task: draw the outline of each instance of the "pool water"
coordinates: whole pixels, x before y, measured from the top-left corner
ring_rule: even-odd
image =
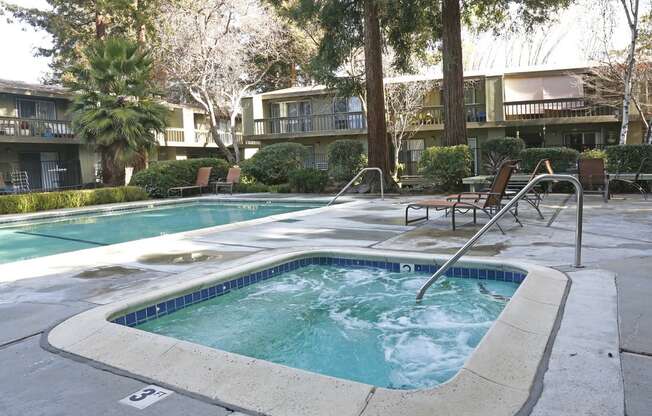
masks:
[[[327,375],[394,389],[430,388],[444,382],[456,374],[498,316],[517,287],[517,283],[473,279],[445,278],[430,288],[420,305],[415,302],[416,291],[429,275],[414,273],[394,273],[378,268],[349,269],[336,266],[310,265],[185,308],[168,315],[137,325],[140,329],[251,357]]]
[[[41,221],[19,226],[0,228],[0,264],[21,260],[107,245],[162,235],[237,222],[321,206],[316,204],[247,202],[202,202],[198,203],[185,203],[107,213],[73,216],[69,218]]]

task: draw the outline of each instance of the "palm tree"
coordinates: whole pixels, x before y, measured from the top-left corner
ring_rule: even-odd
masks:
[[[86,50],[84,56],[86,61],[78,65],[74,70],[76,77],[70,86],[77,94],[71,107],[73,127],[79,137],[84,141],[95,146],[102,156],[102,174],[103,182],[112,185],[120,185],[124,183],[124,166],[133,165],[137,170],[145,166],[148,152],[157,145],[156,135],[165,129],[167,109],[157,100],[158,94],[152,79],[153,61],[148,52],[135,42],[121,38],[110,38],[97,42]]]

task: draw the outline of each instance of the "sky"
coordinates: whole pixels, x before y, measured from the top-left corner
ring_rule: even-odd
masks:
[[[556,23],[520,37],[505,35],[503,39],[497,39],[488,33],[477,36],[466,35],[464,43],[467,69],[494,69],[499,70],[526,66],[536,64],[559,65],[584,65],[589,60],[591,53],[597,46],[592,43],[595,38],[592,30],[600,17],[601,11],[595,7],[595,0],[578,0],[577,4],[561,14]],[[49,59],[34,56],[34,49],[39,46],[47,46],[51,44],[51,38],[47,33],[35,30],[28,25],[17,23],[10,24],[4,19],[0,17],[0,56],[5,57],[5,61],[0,67],[0,78],[30,82],[39,82],[47,75]],[[615,30],[611,38],[613,47],[622,48],[626,46],[629,33],[622,8],[616,7],[610,15],[614,20]],[[48,8],[46,0],[10,0],[7,2],[30,7]],[[547,56],[546,62],[538,62],[545,56]]]

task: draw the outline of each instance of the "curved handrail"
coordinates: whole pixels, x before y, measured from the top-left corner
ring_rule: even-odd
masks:
[[[470,239],[447,261],[440,267],[437,271],[420,289],[415,300],[420,301],[429,287],[434,283],[475,244],[475,242],[511,209],[522,198],[535,186],[540,182],[545,181],[560,181],[570,182],[574,185],[577,197],[576,239],[575,248],[575,260],[574,267],[581,268],[582,221],[583,207],[583,189],[581,184],[578,179],[570,175],[548,174],[543,174],[535,177],[522,189]]]
[[[344,188],[343,186],[342,190],[326,205],[329,206],[340,196],[365,172],[370,170],[374,170],[378,172],[380,177],[381,200],[384,200],[384,182],[383,173],[381,169],[376,167],[371,167],[369,168],[363,168]]]

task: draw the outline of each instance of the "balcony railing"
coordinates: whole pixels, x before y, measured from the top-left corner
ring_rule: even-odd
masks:
[[[603,105],[594,105],[584,98],[569,98],[565,99],[555,99],[512,102],[504,102],[504,108],[505,120],[525,120],[540,119],[563,118],[578,118],[598,116],[615,116],[614,109]]]
[[[198,143],[215,143],[214,139],[209,130],[195,130],[195,141]],[[218,131],[218,135],[223,144],[227,146],[233,145],[233,141],[231,132],[225,131]],[[242,133],[236,132],[236,138],[238,145],[243,143],[242,137]]]
[[[287,134],[307,132],[333,131],[342,130],[362,130],[366,128],[366,119],[363,112],[349,112],[345,113],[324,114],[300,116],[296,117],[281,117],[260,119],[254,120],[254,135],[280,134]]]
[[[165,142],[170,143],[185,143],[185,134],[183,128],[166,128],[163,134],[164,134]]]
[[[70,121],[60,120],[47,120],[23,118],[5,117],[0,117],[0,136],[29,137],[56,138],[73,138],[74,136]]]
[[[444,106],[426,106],[416,116],[413,124],[416,125],[426,126],[431,125],[443,125],[445,115],[444,110]],[[486,117],[485,106],[482,104],[465,104],[466,112],[466,122],[486,122]]]

